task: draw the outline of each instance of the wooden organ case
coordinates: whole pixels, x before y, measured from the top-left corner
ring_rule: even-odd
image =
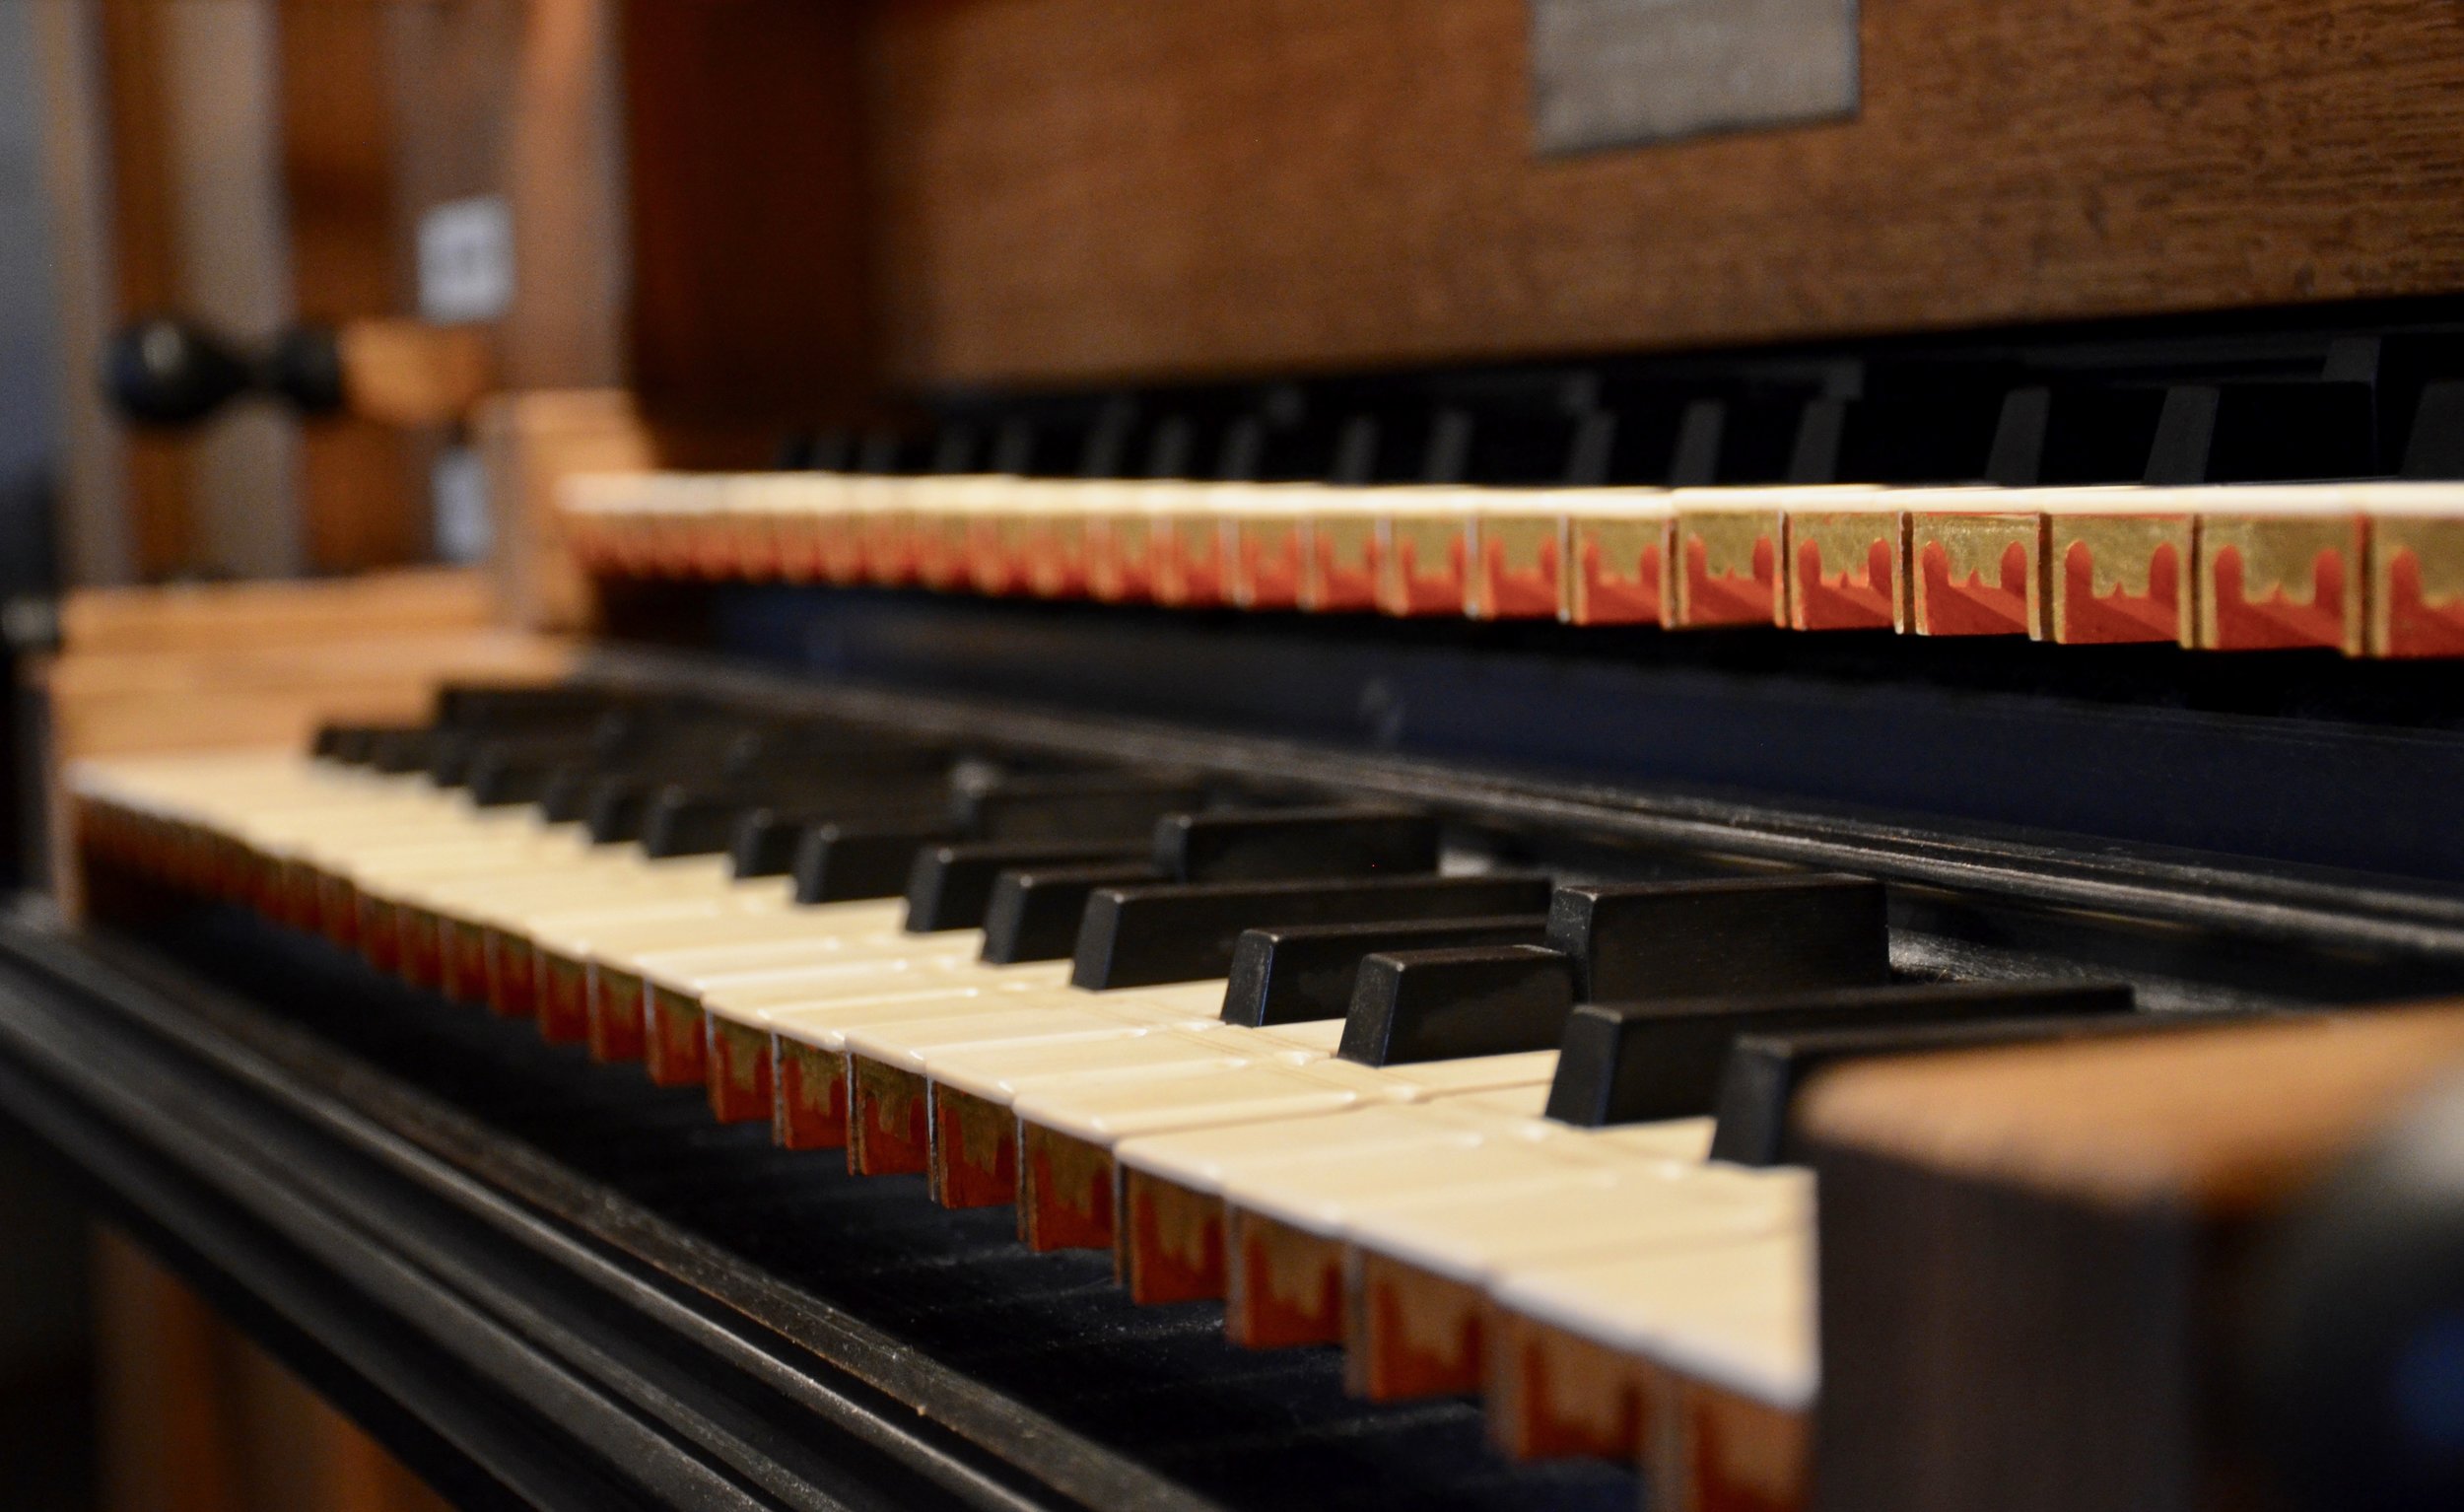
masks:
[[[416,719],[340,704],[296,750],[73,762],[63,807],[89,919],[1,925],[0,1095],[95,1172],[115,1203],[407,1459],[473,1505],[2272,1509],[2448,1506],[2464,1479],[2464,10],[2426,3],[1593,0],[1133,5],[1115,0],[632,1],[620,16],[631,265],[629,439],[573,468],[525,457],[516,408],[498,491],[531,626],[587,633],[564,682],[451,679]]]

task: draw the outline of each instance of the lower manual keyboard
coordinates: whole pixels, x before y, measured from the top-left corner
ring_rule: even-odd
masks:
[[[1880,886],[1844,877],[1603,885],[1502,871],[1439,872],[1435,825],[1410,813],[1237,804],[1159,816],[1149,855],[1029,857],[986,886],[952,890],[923,838],[910,896],[812,902],[796,876],[748,874],[741,855],[653,855],[638,824],[587,824],[536,806],[487,806],[420,772],[280,756],[96,762],[74,773],[84,843],[99,864],[317,929],[414,986],[486,1006],[671,1085],[703,1085],[720,1122],[765,1122],[786,1150],[840,1149],[858,1175],[923,1174],[943,1207],[1016,1206],[1018,1238],[1032,1251],[1106,1250],[1135,1302],[1223,1301],[1228,1338],[1251,1348],[1342,1345],[1352,1388],[1377,1400],[1485,1393],[1496,1444],[1515,1457],[1604,1456],[1648,1467],[1680,1505],[1793,1506],[1801,1497],[1814,1368],[1811,1177],[1709,1161],[1716,1082],[1652,1069],[1694,1062],[1704,1033],[1985,1018],[2026,1023],[2130,1007],[2127,991],[1973,994],[1890,980]],[[1063,942],[1019,899],[1046,876],[1045,907],[1077,907],[1078,929]],[[745,780],[725,799],[750,817],[789,799]]]

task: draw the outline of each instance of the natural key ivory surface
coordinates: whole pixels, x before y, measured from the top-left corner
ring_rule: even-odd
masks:
[[[1772,1407],[1800,1410],[1812,1403],[1816,1387],[1813,1238],[1811,1227],[1797,1226],[1766,1235],[1634,1256],[1523,1267],[1497,1283],[1492,1294],[1497,1306]]]

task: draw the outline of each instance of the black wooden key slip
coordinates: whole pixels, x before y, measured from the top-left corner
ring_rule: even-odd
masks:
[[[1543,1051],[1558,1045],[1574,1001],[1574,965],[1564,953],[1535,945],[1504,945],[1374,954],[1363,960],[1338,1050],[1340,1058],[1372,1066]]]
[[[1797,1101],[1814,1076],[1832,1066],[1859,1060],[2185,1029],[2248,1021],[2248,1014],[2170,1014],[2111,1013],[1743,1036],[1730,1050],[1715,1105],[1715,1133],[1710,1158],[1749,1165],[1774,1165],[1797,1158],[1790,1132]]]
[[[1436,870],[1440,836],[1434,819],[1404,810],[1330,807],[1174,814],[1157,822],[1153,831],[1154,864],[1168,875],[1191,883],[1325,877],[1403,875]]]
[[[983,928],[996,882],[1004,871],[1111,862],[1116,866],[1138,866],[1143,858],[1120,841],[1000,841],[928,846],[915,855],[907,886],[907,929],[913,933]]]
[[[1165,880],[1149,861],[1139,861],[1071,866],[1030,867],[1006,870],[996,878],[985,911],[983,959],[987,964],[1003,965],[1069,958],[1075,949],[1088,899],[1097,889],[1151,884]]]
[[[1618,1001],[1882,984],[1889,980],[1884,889],[1876,881],[1848,876],[1814,875],[1746,880],[1564,886],[1550,900],[1548,943],[1578,961],[1578,994],[1583,1001]]]
[[[1247,929],[1236,942],[1223,1014],[1224,1022],[1253,1027],[1343,1017],[1348,1012],[1362,960],[1375,953],[1486,945],[1539,944],[1544,942],[1546,916],[1535,914],[1479,919],[1286,927]]]
[[[1097,891],[1088,901],[1075,951],[1074,985],[1096,991],[1202,980],[1227,974],[1239,936],[1250,928],[1272,926],[1482,917],[1535,912],[1544,907],[1550,881],[1538,873],[1459,877],[1426,876],[1114,888]]]
[[[1713,1111],[1731,1047],[1741,1036],[1856,1027],[1873,1028],[1998,1019],[2117,1014],[2132,1010],[2131,990],[2117,987],[1902,984],[1883,987],[1634,1003],[1589,1003],[1577,1008],[1569,1018],[1545,1114],[1553,1119],[1586,1127],[1698,1116]]]

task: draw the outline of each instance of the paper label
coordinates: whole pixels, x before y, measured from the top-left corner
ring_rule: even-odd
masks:
[[[501,196],[482,196],[440,204],[422,216],[417,234],[421,314],[427,321],[444,324],[492,321],[505,315],[514,292],[511,209]]]
[[[1566,153],[1651,143],[1697,135],[1853,117],[1859,104],[1858,0],[1532,0],[1533,95],[1537,145],[1543,153]]]

